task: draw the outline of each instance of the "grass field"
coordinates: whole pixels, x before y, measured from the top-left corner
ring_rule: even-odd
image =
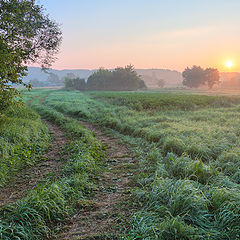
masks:
[[[2,183],[5,183],[5,175],[9,177],[17,171],[21,174],[21,167],[29,167],[35,164],[35,155],[41,156],[40,152],[47,150],[50,139],[46,126],[40,120],[38,113],[47,120],[60,126],[69,140],[62,150],[63,161],[64,163],[58,180],[53,174],[49,173],[49,177],[43,179],[36,185],[34,189],[29,191],[26,197],[13,203],[0,206],[0,239],[8,240],[19,239],[52,239],[58,232],[62,230],[60,226],[74,213],[76,208],[81,208],[84,203],[92,193],[95,188],[95,179],[100,168],[100,164],[104,156],[101,143],[97,141],[91,132],[82,126],[76,121],[63,116],[64,115],[40,104],[41,97],[35,98],[39,92],[27,95],[25,100],[29,102],[32,98],[32,109],[21,107],[13,112],[8,112],[4,118],[8,120],[6,124],[2,126],[8,129],[4,134],[5,147],[0,146],[6,153],[3,157],[0,165],[2,174]],[[5,146],[11,145],[10,151]]]
[[[0,164],[0,186],[4,185],[20,170],[24,167],[34,165],[35,162],[38,161],[41,155],[48,147],[50,141],[50,137],[47,129],[41,121],[37,113],[29,108],[23,106],[19,108],[13,108],[1,116],[0,121]]]
[[[72,153],[63,170],[63,179],[50,184],[44,191],[52,191],[51,187],[59,191],[54,198],[56,208],[50,209],[50,217],[40,216],[43,222],[41,231],[35,229],[30,233],[34,236],[43,236],[48,233],[47,227],[49,222],[61,221],[69,214],[79,198],[87,196],[86,189],[92,189],[94,182],[90,177],[98,172],[102,159],[101,145],[87,129],[80,126],[78,122],[67,116],[93,123],[131,147],[139,168],[132,191],[134,197],[131,204],[134,211],[125,227],[124,239],[198,239],[231,240],[240,238],[240,109],[240,96],[209,96],[186,93],[158,92],[92,92],[84,93],[73,91],[50,90],[46,89],[27,92],[25,96],[25,101],[31,103],[32,108],[45,118],[61,127],[66,133],[70,142],[65,150]],[[29,147],[36,141],[41,151],[45,151],[49,140],[48,132],[33,110],[27,109],[28,114],[23,113],[28,123],[38,127],[32,130],[35,134]],[[33,196],[37,195],[36,191],[18,204],[11,206],[10,215],[3,209],[5,218],[1,219],[0,226],[0,234],[8,232],[7,239],[11,239],[12,226],[17,222],[10,217],[19,210],[19,206],[23,203],[32,206]],[[16,132],[10,130],[4,141],[10,141],[12,135]],[[13,169],[20,170],[22,166],[17,164]],[[14,118],[14,114],[10,113],[4,117]],[[59,219],[53,218],[59,212]],[[3,163],[9,161],[6,156]],[[40,211],[33,206],[34,211]],[[24,121],[19,117],[17,121]],[[2,182],[6,181],[3,175]],[[11,125],[16,120],[11,120]],[[31,135],[26,132],[26,137]]]
[[[104,127],[114,130],[116,134],[120,134],[123,139],[133,146],[138,160],[142,169],[137,178],[138,186],[135,190],[136,196],[135,202],[139,205],[139,209],[132,218],[132,225],[125,239],[238,239],[240,228],[240,163],[239,159],[240,147],[239,131],[240,121],[240,112],[239,97],[226,97],[179,94],[140,93],[98,92],[88,93],[55,91],[50,93],[45,100],[45,104],[61,112],[96,123]]]

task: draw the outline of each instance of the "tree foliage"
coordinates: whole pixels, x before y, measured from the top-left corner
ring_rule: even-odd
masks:
[[[113,75],[111,81],[110,80],[112,90],[120,90],[125,91],[132,90],[145,89],[146,87],[145,83],[144,82],[137,73],[132,65],[127,65],[125,68],[119,67],[115,69],[112,73]]]
[[[184,85],[191,88],[197,88],[201,86],[206,85],[211,89],[212,88],[214,84],[216,84],[220,83],[219,79],[220,79],[219,71],[217,69],[211,68],[206,68],[205,70],[199,66],[192,66],[194,67],[190,68],[187,67],[182,74],[183,78],[183,85]]]
[[[216,69],[212,68],[208,68],[203,72],[205,72],[206,82],[206,83],[210,89],[212,88],[214,84],[219,84],[220,82],[219,78],[220,79],[219,71]]]
[[[21,84],[28,88],[31,85],[24,84],[22,78],[27,74],[27,65],[30,63],[41,63],[42,67],[49,67],[55,59],[54,56],[58,51],[61,40],[61,31],[58,24],[46,15],[42,6],[36,4],[36,0],[0,0],[0,97],[0,111],[7,107],[11,103],[18,92],[13,86],[13,84]]]
[[[146,86],[143,80],[138,75],[134,69],[133,65],[129,65],[125,67],[124,68],[120,67],[117,68],[112,71],[103,69],[101,68],[90,76],[89,77],[87,82],[86,84],[84,79],[77,78],[73,79],[67,78],[65,80],[65,87],[69,89],[70,88],[76,89],[79,90],[102,90],[125,91],[142,89],[146,89]]]
[[[74,78],[70,78],[66,77],[64,80],[65,88],[71,90],[71,89],[82,90],[86,90],[86,86],[85,79],[82,79],[78,77]]]
[[[113,78],[113,74],[111,71],[100,68],[100,69],[92,74],[88,79],[86,88],[90,90],[109,90],[110,86],[112,85],[111,82]]]

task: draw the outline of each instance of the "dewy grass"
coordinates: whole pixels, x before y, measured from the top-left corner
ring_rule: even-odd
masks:
[[[72,154],[63,171],[63,178],[56,184],[62,192],[61,196],[66,207],[66,213],[71,212],[69,206],[80,206],[77,200],[89,195],[94,187],[93,177],[97,173],[102,156],[101,151],[101,146],[90,133],[76,122],[65,117],[59,111],[78,118],[87,119],[100,125],[111,129],[131,145],[140,167],[136,179],[134,206],[139,206],[131,218],[123,239],[239,239],[240,225],[239,149],[240,144],[238,126],[240,122],[239,99],[230,97],[186,96],[165,95],[148,93],[97,93],[83,94],[79,92],[49,91],[37,91],[32,93],[35,98],[32,102],[37,110],[49,120],[59,124],[72,141],[65,150]],[[38,105],[43,100],[48,107]],[[3,218],[2,226],[8,226]],[[41,228],[47,230],[48,223]],[[50,223],[55,220],[50,218]]]
[[[140,207],[132,218],[125,235],[124,239],[240,239],[240,222],[239,151],[240,142],[238,126],[240,122],[239,99],[234,97],[185,96],[176,96],[168,94],[152,93],[96,93],[84,94],[76,92],[52,91],[45,100],[46,105],[64,113],[96,123],[104,127],[112,129],[122,135],[125,140],[132,145],[140,165],[139,173],[136,179],[138,187],[134,192],[136,197],[134,202]]]
[[[34,190],[29,193],[27,197],[13,204],[4,206],[0,208],[0,239],[29,239],[33,240],[42,239],[48,239],[52,237],[56,231],[52,230],[57,223],[64,221],[75,209],[81,207],[80,201],[87,198],[91,194],[95,187],[94,180],[98,173],[101,162],[104,156],[101,143],[96,140],[92,133],[75,121],[70,119],[55,111],[41,106],[34,100],[35,105],[34,107],[38,112],[49,120],[59,125],[66,133],[70,140],[64,150],[68,156],[68,160],[62,170],[61,178],[57,182],[48,181],[37,186]]]
[[[235,103],[240,103],[240,97],[235,97],[209,96],[203,95],[183,94],[185,95],[174,93],[176,94],[164,93],[160,93],[150,92],[146,94],[146,92],[91,92],[90,95],[97,99],[101,99],[112,104],[117,105],[122,105],[127,106],[138,111],[149,110],[163,110],[168,109],[177,110],[181,109],[182,110],[189,110],[207,107],[209,106],[230,106]]]
[[[23,106],[18,108],[13,108],[11,109],[3,115],[0,116],[0,186],[2,186],[15,174],[24,167],[34,165],[37,160],[39,159],[41,154],[47,149],[50,142],[50,137],[48,131],[46,127],[41,121],[38,115],[34,111],[29,108]]]

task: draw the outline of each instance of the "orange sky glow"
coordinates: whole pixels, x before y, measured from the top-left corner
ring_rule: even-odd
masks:
[[[184,0],[180,1],[174,0],[169,1],[157,0],[142,1],[144,0],[101,1],[93,0],[85,1],[71,0],[71,5],[64,0],[40,0],[52,17],[62,24],[63,34],[63,41],[57,61],[53,64],[52,68],[59,69],[96,69],[100,67],[111,68],[132,64],[137,68],[158,68],[182,71],[187,67],[198,65],[204,68],[209,67],[217,68],[221,72],[240,72],[240,46],[239,41],[240,37],[239,18],[240,1],[230,0],[198,0],[194,1]],[[227,67],[226,61],[233,61],[233,67]]]

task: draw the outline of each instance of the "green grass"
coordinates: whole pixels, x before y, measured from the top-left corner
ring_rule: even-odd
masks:
[[[238,97],[221,97],[180,94],[176,95],[157,93],[111,93],[97,92],[85,94],[78,92],[53,91],[48,93],[45,99],[46,105],[68,115],[95,123],[112,130],[116,136],[120,137],[132,147],[140,166],[139,172],[136,178],[136,184],[134,205],[138,205],[138,209],[132,217],[131,222],[126,231],[125,239],[238,239],[240,230],[240,154],[239,126],[240,122],[240,106]]]
[[[41,154],[47,149],[50,142],[50,137],[48,131],[46,127],[41,121],[38,115],[34,111],[27,107],[21,106],[23,107],[15,107],[9,110],[0,116],[0,186],[5,185],[11,178],[13,176],[23,168],[31,166],[35,164],[40,158]]]
[[[182,94],[161,93],[161,94],[154,92],[148,92],[150,93],[142,92],[92,92],[89,94],[95,98],[95,99],[99,99],[110,103],[116,105],[122,105],[127,106],[135,110],[141,111],[144,110],[150,111],[155,110],[177,109],[178,110],[190,110],[197,109],[210,106],[216,106],[214,107],[223,106],[230,106],[235,103],[240,103],[240,98],[235,96],[236,97],[210,96],[204,95]]]
[[[40,105],[41,98],[32,100],[33,107],[39,114],[48,120],[60,126],[66,134],[69,140],[63,151],[63,156],[66,156],[64,167],[62,169],[60,178],[56,181],[51,178],[47,179],[40,183],[29,193],[27,197],[10,205],[5,205],[0,208],[0,239],[8,240],[19,239],[29,239],[33,240],[42,239],[49,239],[53,237],[60,231],[62,231],[61,225],[69,216],[82,207],[81,203],[88,199],[92,195],[95,188],[95,179],[101,169],[101,163],[104,157],[103,147],[96,139],[91,132],[82,126],[75,120],[70,119],[55,111],[46,107]],[[36,95],[31,96],[29,95],[27,101],[31,101]]]

